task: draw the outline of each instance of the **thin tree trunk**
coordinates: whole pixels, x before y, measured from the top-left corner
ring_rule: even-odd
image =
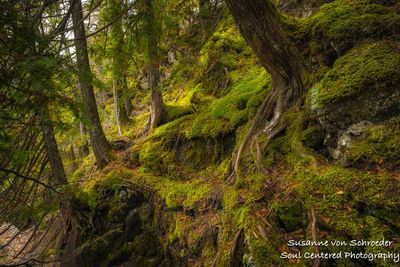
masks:
[[[125,99],[128,95],[127,90],[128,90],[126,81],[127,67],[126,60],[124,56],[124,34],[122,28],[122,19],[119,19],[111,25],[111,32],[110,37],[112,49],[112,65],[113,85],[113,89],[115,105],[115,113],[117,121],[119,132],[121,135],[123,125],[126,125],[129,121],[129,117],[125,107],[126,102]],[[115,17],[119,15],[122,10],[122,5],[121,1],[117,0],[112,0],[109,7],[111,12],[111,16],[110,19],[114,19]]]
[[[69,169],[70,173],[73,173],[76,169],[76,158],[74,149],[74,145],[72,143],[69,148],[68,154],[69,162],[70,160]]]
[[[43,135],[43,139],[51,169],[54,180],[57,185],[67,185],[67,180],[63,165],[56,141],[53,128],[48,109],[47,104],[45,106],[41,108],[40,115],[40,122]]]
[[[133,94],[131,94],[127,93],[124,98],[125,102],[125,110],[128,116],[128,117],[132,114],[133,108],[132,102],[133,96]],[[127,83],[125,79],[126,88],[127,87]]]
[[[165,111],[163,99],[161,90],[158,88],[159,80],[159,76],[158,67],[156,67],[152,66],[151,68],[150,66],[150,85],[152,89],[151,106],[151,110],[150,131],[158,126],[159,126],[164,116]]]
[[[81,143],[79,149],[81,157],[85,157],[89,155],[89,146],[87,138],[87,132],[85,124],[82,122],[80,122],[80,139]]]
[[[147,39],[148,75],[149,85],[152,91],[151,104],[150,131],[160,125],[165,115],[165,109],[161,90],[159,87],[160,78],[159,67],[159,56],[158,39],[159,33],[157,32],[156,19],[154,13],[154,8],[152,0],[146,0],[146,8],[147,12],[146,16],[147,30]]]
[[[118,84],[120,83],[115,79],[113,79],[113,85],[114,105],[114,110],[117,123],[118,131],[119,135],[123,134],[122,133],[122,128],[129,120],[125,107],[125,102],[123,98],[123,93],[120,86]]]
[[[210,1],[211,0],[199,0],[199,15],[202,33],[202,36],[203,40],[206,36],[207,34],[207,30],[208,32],[212,26],[211,24],[212,20],[212,5]]]
[[[263,67],[271,74],[273,86],[271,91],[261,105],[254,119],[249,131],[242,142],[234,161],[234,170],[230,177],[231,179],[234,173],[237,173],[242,153],[260,132],[265,132],[270,140],[278,133],[282,127],[282,119],[281,115],[294,105],[299,105],[303,102],[304,94],[302,79],[303,68],[297,55],[281,27],[280,18],[274,5],[268,0],[225,0],[228,7],[242,35],[258,57]]]
[[[76,57],[79,74],[80,87],[84,104],[86,114],[91,124],[87,126],[90,138],[91,145],[93,149],[97,165],[99,168],[103,168],[109,161],[111,147],[104,134],[101,124],[97,108],[93,87],[93,80],[89,62],[86,39],[86,35],[83,20],[82,7],[81,0],[70,0],[71,5],[73,5],[72,12],[72,16],[74,32],[76,52]]]
[[[40,114],[40,122],[43,135],[43,139],[54,180],[57,185],[67,185],[68,183],[56,141],[52,124],[47,104],[41,108]],[[66,240],[66,248],[63,249],[63,253],[61,256],[61,266],[77,266],[77,260],[73,252],[75,251],[77,243],[75,238],[78,234],[78,224],[75,212],[70,200],[69,198],[64,198],[61,203],[61,217],[67,229],[67,231],[63,238]]]

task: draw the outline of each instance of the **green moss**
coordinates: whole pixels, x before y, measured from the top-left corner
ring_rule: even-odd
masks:
[[[400,63],[400,54],[396,43],[386,42],[365,43],[358,46],[336,61],[332,69],[326,73],[321,82],[314,86],[311,90],[312,109],[318,109],[323,107],[325,103],[332,101],[338,101],[343,98],[355,95],[369,88],[378,86],[385,89],[388,86],[397,86],[400,82],[400,70],[398,67]]]
[[[270,244],[266,241],[261,239],[251,238],[249,243],[251,254],[254,258],[255,263],[259,266],[287,266],[287,262],[280,258],[280,253],[276,251],[276,249]]]
[[[192,106],[179,106],[169,105],[165,105],[165,107],[167,115],[167,121],[172,121],[177,119],[183,116],[193,113],[193,109]]]
[[[229,92],[229,86],[232,81],[229,72],[243,65],[242,57],[244,53],[250,55],[251,55],[251,51],[240,34],[238,33],[232,18],[230,18],[223,21],[218,27],[206,44],[201,49],[198,63],[200,70],[195,76],[197,81],[201,81],[202,85],[202,92],[220,97]]]
[[[379,124],[368,127],[363,131],[362,135],[353,140],[344,155],[346,161],[354,162],[361,161],[371,161],[374,163],[382,163],[383,161],[394,162],[400,160],[400,119],[396,118],[388,121],[382,124]]]
[[[282,203],[278,203],[274,206],[274,210],[282,227],[288,231],[294,231],[300,229],[306,225],[306,219],[302,204],[300,201],[295,201],[291,198],[290,200]]]
[[[173,167],[173,160],[174,156],[173,152],[169,151],[164,147],[164,143],[161,141],[154,141],[150,140],[150,141],[143,144],[139,154],[139,160],[145,172],[153,172],[159,174],[165,174],[169,172],[169,169]]]
[[[114,189],[117,187],[119,187],[132,177],[132,173],[128,170],[123,168],[118,168],[120,169],[113,170],[106,175],[103,180],[99,182],[99,185],[109,188]]]
[[[394,8],[386,5],[384,0],[337,0],[333,2],[326,4],[321,7],[319,12],[308,20],[308,27],[311,31],[313,41],[311,47],[317,51],[333,46],[337,50],[341,50],[350,47],[357,41],[367,38],[376,38],[393,35],[397,34],[400,24],[400,17]]]
[[[206,256],[206,263],[213,262],[218,249],[218,264],[225,266],[228,260],[233,238],[238,228],[245,228],[248,262],[263,266],[284,266],[289,264],[278,256],[286,249],[285,242],[287,238],[311,239],[309,228],[310,210],[316,209],[320,237],[328,240],[356,238],[380,239],[397,237],[394,229],[400,225],[398,207],[400,200],[397,193],[400,178],[390,173],[369,173],[328,164],[324,161],[311,160],[310,152],[303,148],[301,141],[311,140],[317,129],[310,127],[304,131],[302,124],[305,113],[294,112],[284,115],[288,126],[285,133],[272,141],[268,146],[265,164],[271,172],[267,175],[246,173],[240,186],[219,186],[223,197],[222,209],[205,211],[204,217],[218,216],[218,248],[197,246],[203,237],[194,225],[204,223],[203,215],[193,217],[185,214],[209,199],[210,192],[225,178],[222,174],[230,163],[227,158],[218,166],[211,160],[207,169],[193,173],[195,168],[191,165],[187,170],[177,166],[177,144],[188,142],[182,157],[193,161],[196,166],[210,158],[205,159],[198,144],[204,147],[204,140],[212,141],[231,133],[235,133],[238,146],[249,128],[250,122],[267,93],[270,86],[270,77],[260,65],[235,28],[231,19],[224,21],[198,55],[180,56],[171,76],[164,83],[168,122],[157,128],[141,143],[136,145],[132,154],[132,162],[141,164],[141,168],[132,179],[142,180],[153,188],[160,198],[160,206],[167,207],[166,213],[173,216],[171,222],[161,221],[155,223],[171,223],[167,232],[164,245],[176,250],[176,257],[192,257],[191,253]],[[370,42],[357,46],[336,61],[332,69],[324,66],[308,77],[307,85],[319,82],[311,91],[313,107],[321,107],[326,103],[354,96],[371,86],[380,85],[397,85],[399,81],[399,61],[397,44],[388,41]],[[333,4],[325,5],[317,15],[309,19],[296,19],[290,22],[294,39],[301,40],[312,38],[314,52],[322,51],[329,46],[339,46],[338,54],[353,45],[347,42],[352,39],[374,37],[384,19],[393,19],[393,10],[382,5],[377,1],[336,0]],[[394,161],[398,159],[399,128],[394,124],[384,128],[377,126],[366,130],[364,138],[356,141],[350,148],[350,154],[356,159],[379,155],[374,161],[379,161],[382,156]],[[122,171],[115,170],[107,175],[103,184],[118,190],[118,185],[131,178]],[[148,114],[143,113],[137,120],[136,133],[146,124]],[[265,226],[269,242],[260,235],[258,225]],[[140,217],[146,220],[151,217],[149,210],[143,210]],[[95,195],[85,191],[88,202],[95,201]],[[382,34],[389,34],[397,20],[393,21]],[[275,179],[280,181],[272,188],[265,189]],[[216,147],[213,156],[221,157],[219,153],[220,147]],[[351,267],[349,260],[337,263]],[[307,266],[311,262],[303,261],[297,264]],[[366,252],[379,252],[369,247]],[[330,247],[334,252],[340,248]],[[258,142],[265,143],[261,136]]]
[[[180,118],[156,128],[151,135],[151,139],[156,140],[165,140],[167,141],[173,139],[177,137],[184,136],[184,132],[187,127],[190,127],[190,120],[194,117],[190,115]]]
[[[373,174],[353,169],[348,169],[337,166],[331,166],[318,170],[310,168],[296,171],[296,179],[301,179],[301,185],[297,188],[297,192],[305,198],[305,203],[311,204],[318,209],[320,213],[336,220],[330,222],[337,232],[343,231],[354,237],[362,237],[367,235],[369,230],[368,223],[362,215],[368,214],[372,214],[376,215],[374,210],[378,207],[387,214],[391,214],[390,218],[395,218],[397,213],[395,206],[400,203],[400,197],[396,195],[382,193],[388,190],[391,191],[393,186],[399,178],[389,174]]]
[[[174,120],[159,127],[154,131],[151,137],[157,139],[162,139],[166,140],[175,138],[179,136],[189,139],[200,137],[205,138],[209,137],[214,138],[231,132],[254,116],[258,106],[262,101],[267,91],[266,88],[269,84],[270,78],[262,67],[258,66],[252,66],[245,69],[237,70],[231,72],[233,83],[232,88],[227,95],[218,99],[210,99],[202,103],[204,96],[200,94],[197,95],[200,103],[199,109],[195,114],[184,116],[186,108],[182,109],[178,108],[182,117]],[[177,107],[168,106],[174,110]]]
[[[192,208],[195,203],[203,198],[205,198],[209,192],[211,188],[211,184],[202,183],[199,181],[187,182],[183,182],[173,181],[169,180],[164,182],[158,189],[161,196],[165,199],[167,207],[171,209],[177,209],[181,208],[188,209]]]
[[[97,205],[98,197],[99,199],[99,194],[104,188],[108,188],[114,190],[115,197],[118,196],[120,188],[124,185],[131,179],[132,175],[131,171],[124,168],[117,168],[119,169],[112,170],[107,174],[101,180],[86,184],[83,188],[78,188],[80,189],[73,188],[74,192],[73,193],[77,202],[79,206],[83,205],[87,205],[93,209]]]
[[[253,66],[245,69],[232,71],[230,75],[233,81],[232,88],[228,94],[212,102],[210,106],[200,111],[198,115],[194,119],[192,127],[186,133],[186,138],[191,138],[203,136],[208,136],[214,138],[222,134],[226,134],[233,131],[239,126],[245,123],[250,117],[254,116],[257,107],[261,102],[269,84],[269,77],[263,68],[258,66]]]
[[[76,170],[69,179],[70,182],[78,182],[83,178],[89,175],[93,168],[95,164],[95,158],[93,154],[91,154],[79,161],[80,163],[77,169]]]
[[[174,243],[172,242],[179,241],[183,236],[183,226],[181,221],[177,218],[175,220],[175,224],[172,232],[168,235],[169,241],[169,242]]]

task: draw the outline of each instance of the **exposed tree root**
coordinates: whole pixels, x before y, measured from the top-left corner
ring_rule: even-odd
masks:
[[[317,221],[315,209],[313,209],[311,210],[312,220],[311,226],[312,238],[315,244],[316,242],[317,244]],[[313,267],[319,267],[321,263],[319,257],[316,257],[313,261]],[[314,245],[314,253],[319,256],[320,250],[318,245]]]
[[[232,161],[231,172],[226,182],[231,183],[235,183],[235,175],[239,172],[242,155],[258,134],[265,133],[268,140],[272,140],[277,134],[283,130],[283,114],[291,108],[295,106],[301,106],[304,97],[304,93],[302,79],[302,75],[305,69],[294,46],[286,35],[281,23],[280,16],[273,4],[267,1],[225,0],[226,3],[240,31],[259,59],[262,66],[271,74],[273,87],[261,105],[248,132],[242,142],[238,150],[236,155]],[[257,155],[262,155],[262,150],[258,150]],[[262,166],[258,164],[260,169],[262,170]]]
[[[243,266],[243,262],[244,248],[244,241],[245,237],[244,230],[243,228],[240,228],[236,233],[234,237],[229,260],[229,267],[236,267]]]
[[[233,184],[240,171],[240,165],[243,154],[249,146],[254,148],[254,140],[261,134],[265,134],[267,137],[267,142],[262,147],[261,144],[256,144],[257,155],[255,161],[257,167],[262,173],[266,173],[266,170],[262,163],[262,152],[270,142],[272,140],[280,133],[285,130],[287,126],[282,115],[292,107],[301,104],[303,98],[297,94],[293,94],[294,88],[298,88],[295,83],[293,86],[281,88],[280,84],[287,84],[281,81],[276,83],[277,85],[271,90],[259,108],[250,128],[243,140],[234,159],[231,162],[231,171],[225,183]]]

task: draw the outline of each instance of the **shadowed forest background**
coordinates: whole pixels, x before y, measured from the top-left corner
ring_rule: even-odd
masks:
[[[0,0],[0,266],[361,266],[395,266],[393,260],[281,258],[282,253],[332,253],[343,251],[358,253],[400,253],[400,2],[396,0],[77,0]],[[288,240],[350,241],[363,240],[393,240],[391,246],[288,246]]]

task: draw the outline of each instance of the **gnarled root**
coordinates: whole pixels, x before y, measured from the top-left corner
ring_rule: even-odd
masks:
[[[275,137],[285,129],[286,129],[286,125],[283,120],[283,113],[287,111],[292,105],[300,104],[302,99],[300,95],[294,94],[296,85],[292,85],[285,88],[279,86],[275,86],[266,97],[258,110],[250,128],[243,140],[236,155],[231,163],[231,171],[225,183],[232,184],[236,181],[236,176],[239,172],[242,155],[249,145],[254,146],[254,139],[261,134],[267,134],[267,143],[264,147]],[[257,155],[255,162],[259,170],[264,173],[267,171],[261,162],[262,154],[262,146],[258,144],[256,145]]]

